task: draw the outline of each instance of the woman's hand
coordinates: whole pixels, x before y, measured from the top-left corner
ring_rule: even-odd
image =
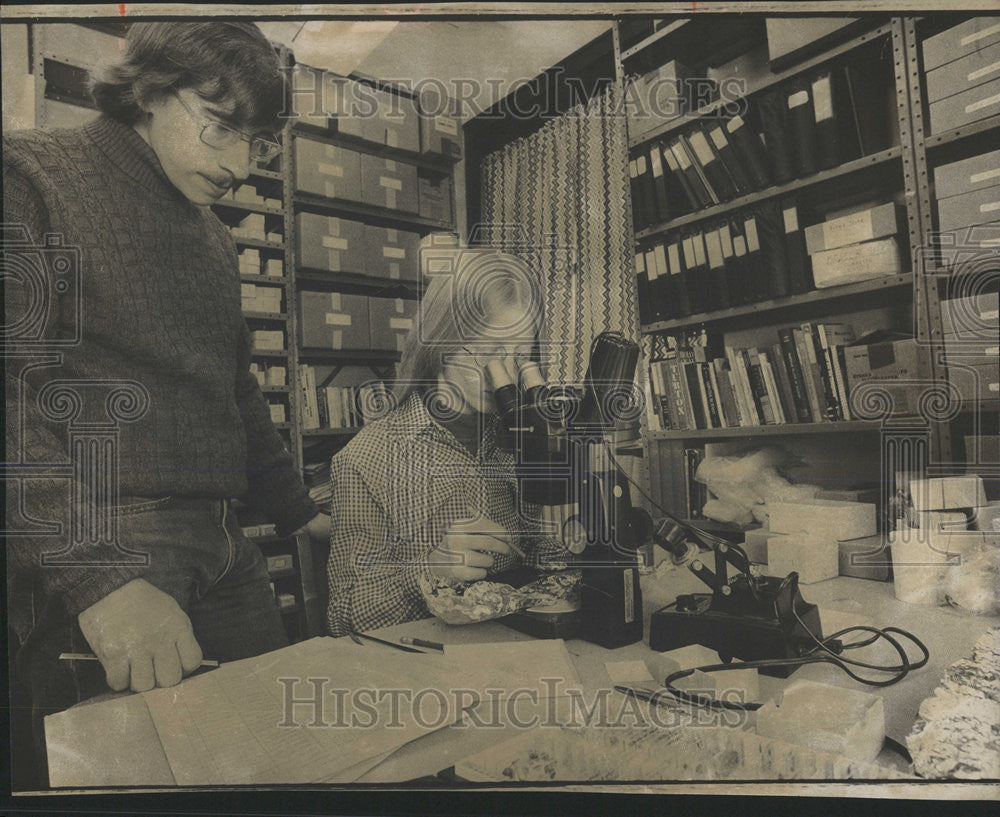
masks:
[[[476,581],[485,578],[494,561],[494,554],[512,554],[509,532],[489,519],[480,518],[475,520],[462,519],[452,523],[439,546],[428,557],[428,565],[431,573],[436,576],[464,581]]]

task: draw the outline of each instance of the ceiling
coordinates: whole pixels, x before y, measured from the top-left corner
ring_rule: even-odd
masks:
[[[609,29],[612,22],[603,20],[450,21],[397,22],[389,20],[355,21],[261,22],[257,25],[272,39],[291,46],[298,62],[344,74],[355,71],[382,79],[423,83],[440,93],[441,82],[450,96],[462,99],[463,121],[474,116]]]

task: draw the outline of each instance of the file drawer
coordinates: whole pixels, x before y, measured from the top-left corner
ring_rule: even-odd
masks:
[[[1000,41],[1000,17],[974,17],[973,18],[928,39],[923,44],[923,69],[928,71],[960,58],[971,52]]]
[[[957,195],[968,193],[983,188],[1000,185],[1000,149],[938,167],[934,169],[935,194],[938,200]]]
[[[949,130],[986,118],[1000,114],[1000,77],[984,84],[930,104],[929,108],[931,132],[938,133]]]
[[[1000,77],[1000,42],[974,52],[927,73],[926,80],[928,102],[932,103],[950,96],[981,85]]]
[[[984,188],[967,193],[938,200],[939,230],[943,232],[983,224],[1000,221],[1000,185]]]

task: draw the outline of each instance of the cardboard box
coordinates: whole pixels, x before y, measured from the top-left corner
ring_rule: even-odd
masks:
[[[891,237],[851,245],[835,249],[815,253],[811,257],[814,283],[817,289],[862,281],[903,272],[902,257],[897,239]]]
[[[419,213],[421,217],[430,219],[447,224],[451,223],[453,219],[452,194],[450,177],[444,175],[435,175],[424,173],[418,173],[418,187]]]
[[[296,218],[296,229],[297,235],[296,250],[297,262],[301,267],[338,272],[348,272],[359,273],[365,271],[367,259],[366,246],[366,231],[363,223],[341,218],[324,216],[312,213],[297,213]]]
[[[298,332],[300,346],[310,348],[341,349],[369,349],[368,296],[303,291],[298,294],[299,306]]]
[[[974,475],[918,479],[911,479],[909,487],[914,507],[917,512],[930,511],[943,511],[979,507],[986,504],[982,478]]]
[[[291,112],[298,122],[314,125],[318,127],[327,128],[329,116],[324,97],[324,71],[304,65],[296,65],[292,75],[292,87]]]
[[[707,92],[710,81],[687,66],[675,60],[671,60],[658,68],[627,84],[625,95],[629,134],[631,138],[640,137],[647,132],[686,113],[691,107],[695,83],[703,83]]]
[[[983,402],[1000,398],[1000,362],[990,361],[980,365],[971,365],[965,362],[961,364],[952,363],[946,368],[949,383],[957,389],[961,399],[965,402]]]
[[[765,18],[768,53],[773,70],[778,70],[785,66],[793,64],[828,46],[833,42],[846,37],[859,18],[853,17],[769,17]]]
[[[365,229],[366,257],[364,271],[371,276],[403,281],[416,282],[420,279],[418,261],[420,234],[407,231],[367,225]]]
[[[323,87],[323,96],[329,115],[329,127],[333,132],[356,138],[367,139],[369,130],[368,122],[375,116],[377,106],[374,91],[371,87],[331,72],[325,72]]]
[[[802,534],[772,534],[767,541],[768,563],[767,571],[768,575],[783,577],[794,571],[798,573],[800,583],[809,584],[837,577],[839,569],[839,553],[837,541],[833,539],[812,539]]]
[[[1000,340],[994,327],[993,338],[989,340],[978,340],[955,334],[948,334],[943,337],[944,350],[946,362],[955,362],[976,365],[983,365],[1000,360]]]
[[[815,540],[837,542],[876,534],[876,508],[874,504],[845,502],[830,500],[810,499],[800,502],[767,502],[767,508],[769,529],[775,533],[788,534]],[[769,539],[768,547],[769,563],[771,555]]]
[[[920,392],[912,386],[912,381],[924,378],[927,373],[925,355],[914,339],[866,345],[844,347],[844,359],[849,394],[862,383],[877,381],[880,388],[892,396],[894,414],[903,415],[917,414]]]
[[[872,536],[840,541],[838,543],[838,551],[839,575],[878,581],[888,581],[891,577],[891,556],[887,539],[884,535],[879,534]]]
[[[456,117],[446,113],[436,114],[422,113],[420,117],[420,149],[422,154],[440,156],[453,159],[461,159],[463,152],[463,135],[460,120]],[[431,111],[439,111],[444,110],[435,106]]]
[[[932,134],[941,133],[986,118],[1000,114],[1000,77],[976,87],[929,104],[930,128]]]
[[[1000,296],[996,293],[983,293],[971,296],[940,301],[940,309],[943,333],[945,337],[966,338],[973,340],[989,340],[995,337],[997,323],[1000,318]]]
[[[932,70],[928,71],[925,77],[928,103],[932,103],[952,95],[981,85],[997,76],[1000,71],[1000,41],[970,53],[958,59]]]
[[[415,323],[419,302],[414,300],[370,297],[369,302],[371,345],[372,350],[402,351],[403,342]]]
[[[374,104],[366,106],[373,109],[370,115],[365,115],[362,121],[364,138],[376,143],[415,152],[420,150],[420,129],[418,109],[413,98],[368,86],[363,93]]]
[[[370,155],[363,155],[361,159],[361,177],[362,199],[364,203],[401,212],[418,213],[419,209],[418,198],[417,171],[416,167],[405,163]]]
[[[897,234],[899,226],[899,207],[894,203],[888,203],[804,228],[807,252],[811,255],[822,251],[826,251]]]
[[[296,136],[294,144],[296,189],[301,192],[329,198],[357,202],[362,201],[361,165],[361,154],[348,149]]]
[[[975,191],[982,188],[1000,185],[1000,150],[996,150],[934,168],[935,195],[938,200]]]
[[[973,18],[925,40],[922,45],[924,71],[929,71],[961,58],[969,53],[1000,41],[1000,17],[984,17]]]
[[[939,230],[943,232],[970,227],[975,225],[1000,222],[1000,184],[990,187],[985,187],[966,193],[938,200],[937,205]]]

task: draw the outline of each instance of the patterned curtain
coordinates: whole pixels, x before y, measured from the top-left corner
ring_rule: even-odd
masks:
[[[547,363],[549,382],[581,382],[587,367],[592,341],[601,331],[616,330],[637,341],[638,325],[633,242],[629,203],[626,135],[621,86],[612,83],[606,91],[544,125],[540,130],[487,156],[482,167],[482,224],[472,229],[473,239],[511,253],[539,271],[546,304],[543,349],[552,349]]]

